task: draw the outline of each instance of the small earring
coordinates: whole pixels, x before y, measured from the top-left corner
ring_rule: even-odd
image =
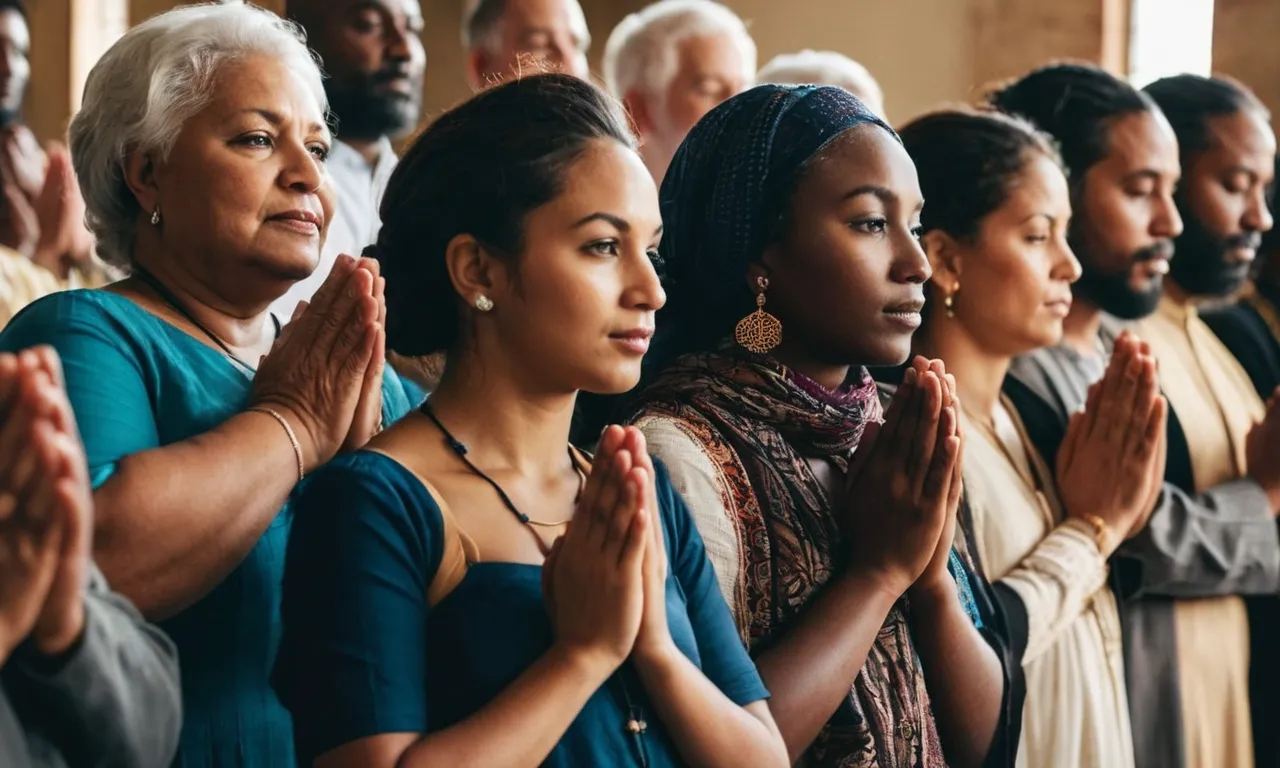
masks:
[[[489,312],[494,308],[494,304],[492,300],[485,295],[481,294],[474,300],[474,305],[477,310],[481,312]]]
[[[160,214],[160,210],[158,204],[151,215],[150,220],[151,225],[158,226],[161,220]]]
[[[953,290],[944,298],[944,306],[946,310],[946,314],[948,318],[955,318],[954,299],[959,290],[959,284],[957,284]]]
[[[766,354],[778,346],[782,339],[782,324],[778,318],[764,311],[768,279],[762,276],[757,279],[756,310],[740,320],[735,329],[735,340],[742,347],[755,354]]]

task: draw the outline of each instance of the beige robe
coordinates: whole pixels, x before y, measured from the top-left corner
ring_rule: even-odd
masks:
[[[1017,760],[1018,767],[1131,768],[1135,763],[1125,684],[1120,623],[1116,601],[1107,584],[1108,567],[1094,540],[1093,528],[1077,520],[1065,520],[1051,472],[1030,443],[1012,406],[1003,402],[995,417],[998,438],[966,416],[961,416],[967,442],[964,469],[965,492],[974,528],[973,534],[988,580],[1012,587],[1026,605],[1029,635],[1023,662],[1027,688],[1022,735]],[[1044,495],[1027,482],[1034,477]]]
[[[1148,342],[1160,366],[1161,386],[1186,435],[1197,493],[1246,474],[1245,441],[1251,426],[1264,415],[1264,406],[1243,369],[1200,318],[1193,304],[1170,286],[1154,315],[1135,324],[1134,331]],[[1175,614],[1187,768],[1251,768],[1254,764],[1248,682],[1250,655],[1249,625],[1244,601],[1237,596],[1178,601]]]

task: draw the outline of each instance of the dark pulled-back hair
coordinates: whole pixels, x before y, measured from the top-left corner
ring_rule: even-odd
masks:
[[[971,240],[977,236],[981,220],[1004,204],[1017,178],[1037,152],[1062,164],[1049,138],[1025,120],[993,111],[956,108],[937,112],[918,118],[901,129],[899,134],[916,167],[926,204],[921,219],[923,231],[941,230],[958,239]]]
[[[20,14],[24,20],[28,20],[28,15],[25,0],[0,0],[0,11],[9,10],[13,10]]]
[[[1057,144],[1073,188],[1093,165],[1105,158],[1109,151],[1108,130],[1114,120],[1129,114],[1158,109],[1151,98],[1124,81],[1092,64],[1061,63],[1042,67],[987,94],[988,105],[1002,112],[1023,117],[1052,137]]]
[[[1212,118],[1254,110],[1270,119],[1269,112],[1259,99],[1244,85],[1227,77],[1204,77],[1188,73],[1160,79],[1146,86],[1143,91],[1155,101],[1168,119],[1176,135],[1182,157],[1207,149],[1212,145],[1208,122]]]
[[[620,105],[596,86],[565,74],[544,74],[517,79],[481,93],[437,119],[411,146],[390,178],[381,207],[382,226],[376,244],[365,249],[365,255],[378,259],[386,279],[387,347],[404,356],[421,356],[454,349],[463,335],[461,303],[448,274],[445,257],[448,244],[458,235],[469,234],[499,255],[516,256],[524,250],[524,224],[527,214],[561,195],[566,171],[595,140],[612,140],[634,149],[635,139]]]

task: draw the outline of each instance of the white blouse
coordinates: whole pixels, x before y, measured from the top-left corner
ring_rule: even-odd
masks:
[[[1031,445],[1013,408],[1005,402],[996,411],[996,434],[962,414],[966,445],[963,479],[979,554],[987,579],[1011,587],[1025,603],[1030,635],[1023,662],[1027,688],[1022,736],[1017,761],[1019,767],[1066,766],[1085,768],[1131,768],[1135,763],[1124,676],[1120,621],[1116,601],[1107,584],[1108,568],[1094,541],[1092,527],[1078,520],[1065,520],[1051,472]],[[1027,481],[1033,478],[1045,492],[1041,493]]]

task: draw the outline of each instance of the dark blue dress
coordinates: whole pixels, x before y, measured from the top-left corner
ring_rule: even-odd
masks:
[[[84,442],[92,484],[98,488],[116,472],[120,460],[132,454],[182,441],[210,430],[246,408],[252,385],[250,375],[219,353],[119,295],[98,289],[54,294],[29,305],[0,334],[0,351],[12,352],[40,344],[53,345],[62,359],[68,395]],[[241,564],[206,597],[160,625],[178,646],[183,697],[183,731],[176,764],[185,768],[291,768],[295,765],[290,718],[270,687],[269,678],[280,634],[279,605],[285,550],[293,515],[288,502]],[[403,416],[410,408],[399,378],[388,367],[383,386],[383,416],[388,425]]]
[[[285,627],[276,679],[277,690],[294,717],[299,762],[308,766],[315,757],[348,742],[385,733],[438,731],[465,719],[493,699],[553,645],[552,628],[543,603],[540,566],[499,562],[471,564],[456,587],[432,607],[426,595],[443,557],[445,527],[440,508],[420,480],[395,460],[366,450],[333,461],[304,483],[294,505],[297,516],[289,544],[283,611]],[[657,485],[670,568],[666,589],[669,626],[677,646],[733,701],[741,706],[769,696],[740,640],[691,517],[659,466]],[[620,687],[612,682],[594,693],[543,765],[552,766],[638,766],[642,747],[653,768],[680,765],[679,755],[631,669],[624,666],[631,698],[641,705],[648,727],[639,747],[623,726],[629,718]]]

